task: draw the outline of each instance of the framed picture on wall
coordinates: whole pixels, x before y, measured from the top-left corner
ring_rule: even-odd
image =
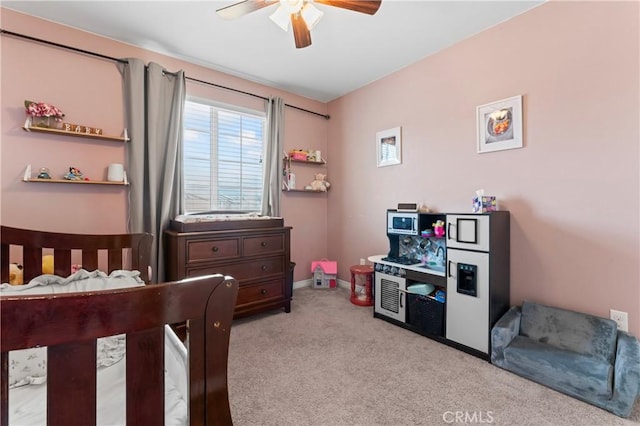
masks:
[[[523,148],[522,97],[521,95],[483,105],[477,107],[477,153],[483,153],[519,148]]]
[[[396,127],[391,129],[386,130],[376,133],[377,157],[377,166],[382,167],[401,164],[401,151],[402,147],[401,134],[401,127]]]

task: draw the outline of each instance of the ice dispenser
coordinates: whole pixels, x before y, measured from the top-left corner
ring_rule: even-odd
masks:
[[[461,263],[457,263],[457,292],[463,294],[475,297],[477,296],[477,266],[469,264]]]

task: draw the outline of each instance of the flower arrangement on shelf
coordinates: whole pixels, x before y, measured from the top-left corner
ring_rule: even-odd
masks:
[[[57,123],[61,123],[65,115],[60,109],[50,104],[39,102],[34,102],[26,99],[24,103],[26,109],[26,113],[31,119],[31,126],[50,128],[57,128],[61,126]]]

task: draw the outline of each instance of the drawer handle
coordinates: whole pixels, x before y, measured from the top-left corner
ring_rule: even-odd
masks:
[[[262,247],[266,247],[267,246],[267,242],[263,241],[262,240],[261,245]]]
[[[261,294],[263,295],[267,295],[267,290],[265,289],[261,289]]]
[[[262,265],[261,269],[263,270],[261,271],[266,271],[267,269],[267,265]]]
[[[213,246],[212,249],[213,252],[218,252],[219,248],[217,246]]]

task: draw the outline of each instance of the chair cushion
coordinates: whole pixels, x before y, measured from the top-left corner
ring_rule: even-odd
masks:
[[[522,306],[522,314],[520,334],[535,341],[551,345],[557,348],[592,356],[600,359],[608,364],[612,364],[615,356],[617,333],[616,323],[612,320],[558,308],[546,306],[531,302],[525,301]]]
[[[586,400],[597,398],[610,398],[612,394],[612,388],[613,366],[597,357],[557,348],[547,344],[538,342],[523,336],[517,336],[504,351],[505,363],[505,368],[515,373],[555,389]]]

